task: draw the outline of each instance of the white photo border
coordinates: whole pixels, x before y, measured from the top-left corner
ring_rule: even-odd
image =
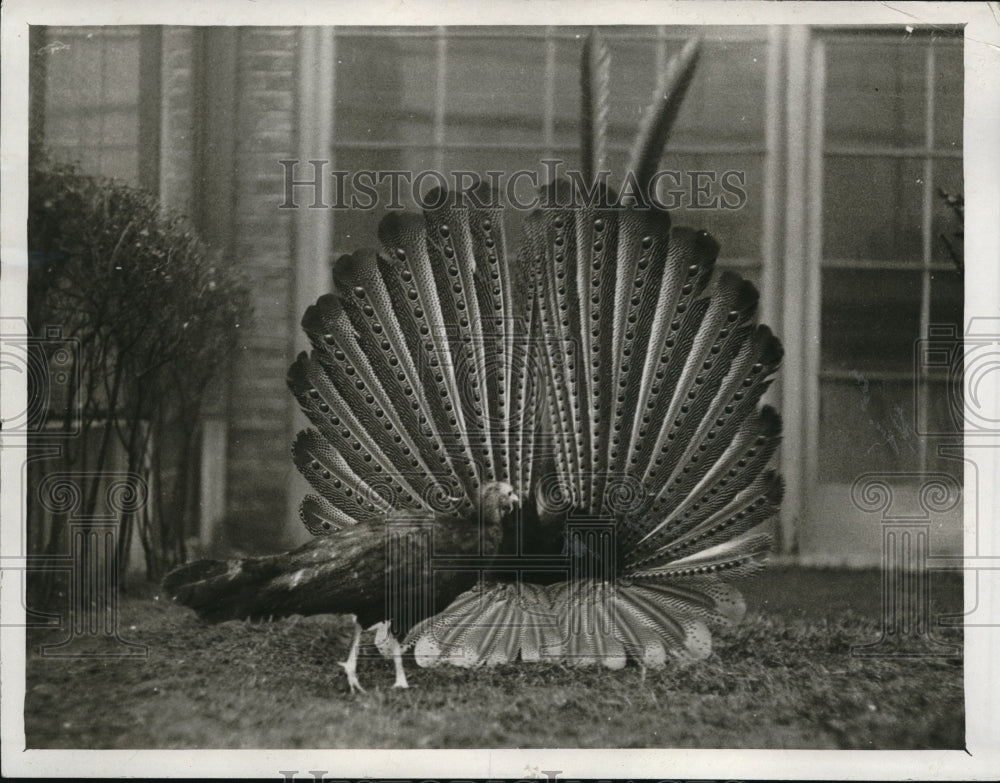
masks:
[[[965,25],[965,94],[964,163],[966,202],[965,317],[1000,317],[1000,7],[996,3],[758,2],[629,1],[596,2],[497,0],[487,3],[369,0],[351,5],[317,1],[175,0],[167,4],[113,0],[8,0],[2,6],[2,121],[0,128],[0,230],[2,261],[0,280],[0,319],[10,322],[26,317],[27,248],[28,25],[176,24],[181,25],[380,25],[391,19],[393,25],[689,24],[760,25]],[[681,778],[994,779],[1000,767],[1000,739],[995,724],[1000,677],[1000,565],[980,573],[978,603],[998,625],[965,629],[966,751],[666,750],[123,750],[25,750],[23,705],[25,636],[20,591],[0,578],[0,606],[4,627],[0,660],[3,773],[8,776],[281,777],[280,770],[300,770],[299,780],[311,778],[307,770],[327,770],[329,778],[537,777],[545,770],[559,770],[559,778]],[[966,557],[1000,556],[1000,537],[995,530],[1000,467],[1000,433],[994,433],[966,457],[966,486],[978,485],[978,496],[965,497]],[[5,490],[0,501],[0,564],[18,556],[25,498]],[[0,450],[0,488],[19,487],[25,444],[10,434]],[[26,386],[7,383],[0,398],[0,412],[25,410]],[[977,413],[1000,422],[1000,399],[984,400]],[[966,572],[966,596],[975,596],[976,573]]]

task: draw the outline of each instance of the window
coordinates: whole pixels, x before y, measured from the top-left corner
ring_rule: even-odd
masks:
[[[864,471],[955,471],[954,461],[939,459],[921,433],[955,431],[945,405],[944,377],[914,363],[914,345],[934,325],[952,325],[962,334],[963,282],[941,236],[955,231],[954,219],[937,190],[962,192],[962,39],[935,34],[909,35],[893,33],[832,33],[819,35],[813,45],[823,84],[821,310],[819,470],[821,481],[850,483]]]
[[[335,169],[351,172],[363,170],[453,171],[537,171],[540,184],[548,180],[540,161],[553,158],[566,162],[562,171],[579,167],[579,63],[581,43],[589,28],[539,27],[531,28],[338,28],[334,46],[336,68],[332,154]],[[698,72],[689,92],[660,167],[681,173],[682,207],[675,212],[676,223],[705,226],[723,242],[720,265],[739,270],[760,285],[767,252],[770,216],[764,208],[769,172],[769,109],[775,95],[767,81],[774,54],[768,28],[701,28],[705,43]],[[612,56],[608,168],[619,173],[624,167],[643,110],[652,96],[656,74],[695,30],[691,28],[608,28],[601,29]],[[738,209],[691,209],[690,175],[701,170],[718,180],[722,172],[735,171],[745,178],[746,202]],[[335,256],[370,243],[382,212],[345,212],[336,212],[333,242]],[[384,204],[388,201],[388,182],[380,189]]]
[[[36,44],[35,63],[42,77],[33,84],[34,102],[41,105],[33,131],[44,134],[46,146],[56,160],[79,162],[87,173],[115,178],[154,190],[158,189],[159,99],[159,28],[130,26],[100,27],[48,27],[32,32],[32,43]]]

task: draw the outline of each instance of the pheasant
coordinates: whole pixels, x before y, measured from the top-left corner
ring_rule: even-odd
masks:
[[[586,200],[564,179],[548,185],[512,251],[496,195],[480,184],[460,192],[430,194],[423,214],[391,213],[378,226],[379,249],[341,257],[333,267],[335,289],[308,308],[301,323],[313,347],[291,366],[287,383],[313,426],[299,434],[293,448],[294,462],[316,491],[301,502],[300,517],[316,538],[293,552],[260,558],[186,564],[166,577],[167,592],[209,620],[335,612],[356,614],[359,629],[344,668],[352,691],[360,687],[355,670],[361,627],[375,624],[379,649],[395,660],[397,686],[406,687],[401,654],[410,648],[418,665],[492,665],[519,660],[624,667],[630,658],[642,667],[697,660],[711,653],[711,625],[739,622],[746,605],[732,582],[761,568],[771,545],[766,523],[779,510],[782,478],[768,466],[781,438],[780,416],[760,401],[783,357],[780,341],[756,319],[758,292],[748,280],[714,269],[719,247],[707,233],[672,225],[669,214],[642,199],[697,64],[699,44],[692,40],[669,63],[633,148],[620,194],[602,182],[608,109],[609,51],[595,33],[585,42],[582,71],[583,181],[593,185]]]

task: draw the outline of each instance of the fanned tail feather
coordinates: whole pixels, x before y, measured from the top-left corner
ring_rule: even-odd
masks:
[[[581,72],[581,123],[582,135],[581,152],[584,181],[589,184],[595,181],[596,174],[604,168],[606,159],[606,146],[607,124],[610,107],[610,55],[606,45],[595,28],[584,43]]]
[[[448,609],[413,629],[406,642],[413,644],[416,663],[427,668],[445,663],[466,667],[489,666],[522,660],[583,666],[598,665],[613,669],[623,668],[629,656],[646,666],[661,667],[670,657],[682,663],[703,659],[712,652],[709,624],[726,625],[740,621],[746,609],[738,590],[712,576],[690,575],[678,580],[635,580],[616,586],[603,582],[564,582],[548,586],[500,584],[472,590],[459,597]]]
[[[655,173],[660,157],[668,139],[681,105],[695,73],[700,53],[701,44],[699,39],[689,39],[678,54],[671,58],[665,70],[659,78],[650,107],[645,113],[626,170],[634,175],[639,187],[645,189]]]
[[[604,158],[608,53],[595,31],[585,44],[582,61],[581,126],[584,182],[593,189],[587,203],[572,203],[576,193],[568,182],[556,181],[542,191],[543,202],[561,206],[539,210],[527,220],[519,257],[524,273],[515,280],[527,288],[525,320],[544,382],[544,416],[554,473],[537,486],[538,519],[611,518],[617,523],[618,566],[614,581],[569,580],[544,587],[499,585],[466,593],[443,613],[415,629],[410,637],[422,666],[447,661],[471,667],[521,659],[621,667],[629,656],[648,666],[702,659],[712,651],[709,626],[738,622],[746,608],[738,591],[723,581],[752,573],[761,567],[771,542],[763,526],[778,510],[783,490],[781,478],[766,468],[780,442],[781,419],[771,407],[757,407],[782,359],[780,342],[756,321],[758,294],[753,285],[732,272],[716,272],[717,244],[706,232],[673,226],[665,211],[625,206],[596,177]],[[637,137],[626,173],[640,190],[649,183],[697,65],[700,43],[691,40],[671,61]]]
[[[293,459],[314,490],[301,505],[302,520],[317,536],[349,537],[400,512],[475,519],[488,482],[510,483],[539,530],[581,519],[615,523],[617,556],[556,584],[484,583],[459,595],[444,611],[417,624],[406,639],[420,665],[494,666],[520,659],[622,668],[630,657],[647,667],[702,659],[711,653],[710,627],[738,622],[746,608],[740,595],[727,581],[759,570],[771,543],[765,527],[780,505],[784,483],[768,466],[781,440],[781,419],[773,409],[759,404],[782,360],[781,344],[768,328],[757,324],[758,290],[737,274],[716,269],[719,246],[708,233],[674,225],[666,211],[636,205],[634,195],[620,199],[602,182],[610,102],[608,49],[595,31],[584,45],[581,82],[582,168],[589,199],[579,204],[574,183],[559,179],[542,190],[544,207],[528,217],[517,252],[510,253],[497,196],[480,184],[458,193],[430,192],[422,215],[391,213],[379,224],[379,249],[341,257],[333,267],[336,289],[307,310],[302,323],[312,345],[289,370],[288,383],[312,425],[295,439]],[[625,182],[644,190],[651,180],[697,66],[700,43],[692,40],[669,62],[631,152]],[[242,579],[231,565],[200,565],[174,586],[192,596],[205,584]]]

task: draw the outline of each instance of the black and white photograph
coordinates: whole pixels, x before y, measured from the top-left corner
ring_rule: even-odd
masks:
[[[681,2],[320,5],[261,1],[129,6],[108,1],[3,7],[0,473],[2,477],[3,774],[29,776],[256,776],[288,781],[371,777],[990,779],[1000,765],[996,726],[1000,550],[993,491],[1000,469],[1000,14],[995,3]]]

